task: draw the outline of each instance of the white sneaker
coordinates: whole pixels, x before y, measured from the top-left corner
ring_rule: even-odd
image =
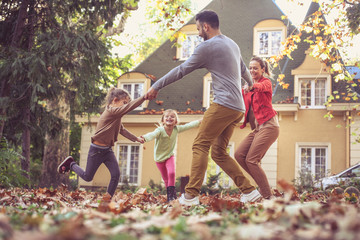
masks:
[[[245,203],[250,202],[254,202],[260,198],[261,196],[261,195],[258,190],[257,191],[256,189],[251,192],[247,194],[242,194],[240,201],[240,202]]]
[[[191,206],[195,205],[199,205],[199,197],[197,196],[191,199],[186,199],[184,193],[183,193],[179,199],[179,203],[182,205]]]

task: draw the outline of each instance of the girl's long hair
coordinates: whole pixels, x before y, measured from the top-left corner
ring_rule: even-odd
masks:
[[[105,99],[104,105],[107,106],[109,106],[115,98],[122,99],[128,97],[130,98],[130,96],[129,92],[123,89],[113,87],[111,88],[110,88]]]

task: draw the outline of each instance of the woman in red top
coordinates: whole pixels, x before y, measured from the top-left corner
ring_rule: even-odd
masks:
[[[254,82],[253,86],[249,87],[245,86],[243,90],[246,109],[245,117],[243,125],[239,128],[244,128],[248,122],[251,127],[252,131],[239,145],[235,153],[235,157],[244,170],[248,172],[258,185],[262,196],[267,199],[271,197],[272,193],[265,173],[262,168],[260,163],[262,158],[273,143],[275,142],[279,135],[279,125],[276,111],[272,108],[272,84],[270,80],[263,75],[271,76],[268,62],[258,57],[254,57],[250,60],[249,69]]]

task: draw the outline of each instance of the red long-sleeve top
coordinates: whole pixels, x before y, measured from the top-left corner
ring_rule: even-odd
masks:
[[[250,92],[246,93],[243,92],[244,100],[246,108],[245,117],[244,123],[240,127],[241,129],[245,127],[248,121],[248,115],[250,107],[253,109],[254,115],[259,125],[261,125],[275,116],[277,113],[272,106],[272,82],[267,78],[263,77],[256,83],[254,83],[253,88]]]

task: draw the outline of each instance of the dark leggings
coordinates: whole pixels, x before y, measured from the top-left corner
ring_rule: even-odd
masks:
[[[80,177],[84,180],[88,182],[92,180],[97,170],[103,162],[110,172],[111,178],[108,186],[107,191],[111,196],[113,196],[118,185],[120,176],[120,172],[118,162],[111,147],[103,147],[93,144],[91,144],[88,155],[86,168],[85,172],[78,164],[74,163],[71,165],[71,169]]]

